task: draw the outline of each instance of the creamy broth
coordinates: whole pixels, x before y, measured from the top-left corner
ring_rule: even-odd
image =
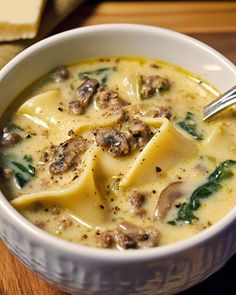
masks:
[[[1,189],[15,208],[30,221],[47,232],[70,241],[96,247],[113,248],[121,250],[130,249],[148,248],[171,243],[188,238],[215,223],[234,207],[236,203],[235,183],[236,159],[236,113],[234,108],[230,108],[207,123],[202,121],[202,108],[217,97],[218,91],[208,83],[195,75],[174,65],[161,61],[139,58],[118,57],[89,60],[68,66],[61,66],[43,77],[25,90],[14,102],[5,113],[2,119],[1,152]]]

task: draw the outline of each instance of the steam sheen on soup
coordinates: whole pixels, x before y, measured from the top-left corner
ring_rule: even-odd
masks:
[[[30,221],[42,229],[54,235],[73,242],[96,247],[120,249],[144,249],[172,243],[185,239],[209,227],[225,215],[236,203],[236,190],[234,173],[236,168],[236,112],[234,108],[228,109],[208,122],[202,122],[202,108],[219,95],[216,89],[200,78],[174,65],[160,61],[141,58],[118,57],[89,60],[68,66],[60,66],[27,88],[14,102],[5,113],[1,122],[1,189],[15,208]]]

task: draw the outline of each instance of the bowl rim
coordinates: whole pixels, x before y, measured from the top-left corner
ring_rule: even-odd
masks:
[[[8,216],[15,228],[19,228],[20,232],[24,231],[24,234],[30,235],[42,245],[59,251],[65,255],[91,258],[92,260],[103,261],[109,260],[110,262],[123,263],[147,260],[160,259],[171,256],[201,245],[207,242],[220,234],[223,230],[228,228],[232,223],[236,221],[236,207],[232,208],[226,215],[215,224],[201,232],[187,239],[167,245],[163,245],[158,247],[145,250],[139,250],[119,251],[111,249],[103,249],[77,244],[61,239],[40,229],[25,218],[16,209],[15,210],[0,191],[0,209],[4,210],[4,214]],[[167,35],[173,38],[179,38],[192,44],[202,50],[206,51],[219,60],[236,76],[236,68],[234,64],[217,51],[204,43],[186,35],[172,30],[151,26],[135,24],[123,24],[106,24],[96,25],[69,30],[46,38],[32,45],[20,53],[1,69],[0,74],[0,82],[13,71],[15,67],[25,59],[48,46],[63,42],[85,34],[91,33],[127,30],[136,32],[139,31],[150,33],[150,32]]]

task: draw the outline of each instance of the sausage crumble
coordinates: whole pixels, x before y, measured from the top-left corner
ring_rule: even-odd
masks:
[[[4,127],[2,131],[1,137],[0,140],[0,144],[3,146],[7,147],[11,147],[15,145],[21,141],[22,139],[22,137],[17,133],[13,131],[7,127]]]
[[[116,129],[111,127],[105,127],[101,128],[98,128],[94,133],[96,141],[98,146],[100,146],[104,148],[114,156],[116,157],[120,156],[124,156],[128,154],[129,152],[129,145],[127,140],[123,133]]]
[[[154,96],[155,94],[159,92],[160,93],[164,91],[166,91],[170,88],[170,84],[169,80],[158,75],[151,75],[149,76],[141,76],[141,94],[144,99],[150,98]]]
[[[75,115],[79,115],[83,113],[88,106],[93,96],[94,95],[99,84],[97,80],[93,79],[87,79],[77,88],[75,92],[75,96],[74,100],[69,103],[69,112]]]
[[[57,158],[54,162],[50,164],[49,169],[50,173],[53,174],[59,174],[64,172],[70,169],[74,164],[78,154],[84,152],[87,148],[87,144],[85,140],[80,136],[76,136],[72,138],[71,138],[58,146],[55,151],[56,157]]]

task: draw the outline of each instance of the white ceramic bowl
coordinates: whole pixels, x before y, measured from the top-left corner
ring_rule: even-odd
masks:
[[[1,194],[0,199],[0,236],[14,254],[27,266],[49,282],[64,290],[74,294],[147,294],[173,294],[181,291],[203,280],[223,266],[226,262],[236,251],[236,208],[232,209],[220,222],[189,239],[171,245],[158,247],[148,250],[131,250],[123,252],[91,248],[66,242],[44,232],[29,222],[16,211]],[[20,54],[0,71],[0,112],[2,113],[11,102],[24,88],[44,74],[59,65],[72,63],[81,59],[97,56],[137,56],[152,57],[168,61],[181,66],[205,78],[222,91],[227,89],[236,84],[236,67],[219,53],[202,43],[184,35],[171,31],[159,28],[139,25],[113,24],[81,28],[62,33],[46,39],[32,46]]]

